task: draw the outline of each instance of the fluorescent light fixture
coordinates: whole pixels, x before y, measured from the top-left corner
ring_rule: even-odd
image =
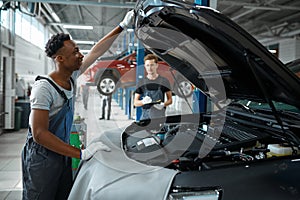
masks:
[[[79,25],[65,24],[62,26],[67,29],[79,29],[92,30],[93,28],[93,26]]]
[[[74,41],[78,44],[88,44],[93,45],[97,42],[91,41],[86,41],[80,40],[76,40]]]
[[[243,6],[243,8],[251,9],[264,10],[279,11],[282,9],[275,7],[260,6]]]
[[[56,23],[57,22],[61,22],[60,19],[55,12],[52,12],[51,15],[54,19]]]
[[[278,53],[276,52],[278,51],[274,49],[273,51],[272,49],[268,51],[274,54]]]

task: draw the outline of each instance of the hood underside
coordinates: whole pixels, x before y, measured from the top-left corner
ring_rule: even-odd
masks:
[[[214,102],[221,102],[227,99],[233,99],[237,100],[242,99],[254,100],[258,102],[268,102],[271,100],[283,102],[300,108],[300,92],[299,88],[300,84],[299,78],[295,75],[263,46],[249,34],[244,30],[225,16],[210,8],[183,3],[179,1],[156,1],[140,1],[136,4],[135,13],[136,11],[135,27],[136,35],[146,48],[157,55],[175,69],[181,73],[195,85]]]

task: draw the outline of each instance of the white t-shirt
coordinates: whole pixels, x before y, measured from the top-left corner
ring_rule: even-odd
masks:
[[[51,120],[55,114],[57,114],[62,107],[64,103],[64,99],[57,91],[47,80],[43,79],[37,81],[33,84],[31,93],[30,98],[31,109],[37,109],[48,110],[49,112],[49,120]],[[78,76],[80,73],[79,69],[78,71],[73,72],[72,76],[75,85],[71,84],[71,90],[67,90],[63,88],[57,84],[48,76],[43,76],[47,78],[48,78],[54,82],[58,87],[61,90],[65,93],[68,99],[75,98],[76,84],[76,80]],[[31,125],[31,116],[30,114],[29,121],[29,125]]]

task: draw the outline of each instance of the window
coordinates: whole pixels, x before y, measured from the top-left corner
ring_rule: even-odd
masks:
[[[44,26],[35,18],[25,14],[18,11],[16,13],[16,19],[15,26],[16,34],[23,38],[24,39],[34,44],[43,49],[45,44],[44,36],[44,32],[46,31]]]

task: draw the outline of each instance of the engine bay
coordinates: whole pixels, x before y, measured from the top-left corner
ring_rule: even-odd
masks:
[[[189,122],[167,122],[159,124],[155,127],[142,124],[135,123],[128,127],[123,134],[123,147],[126,154],[131,158],[148,165],[161,166],[182,171],[199,170],[207,170],[230,165],[240,164],[284,156],[292,156],[298,154],[298,148],[290,142],[282,137],[278,137],[274,134],[261,128],[246,126],[232,120],[226,119],[223,124],[209,124],[205,119],[203,123]]]

